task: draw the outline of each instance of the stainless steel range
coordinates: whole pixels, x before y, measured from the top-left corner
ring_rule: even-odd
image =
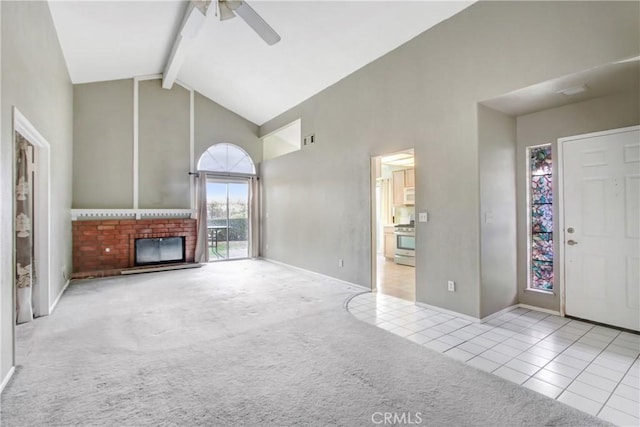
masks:
[[[411,266],[415,266],[415,228],[413,224],[401,224],[395,226],[396,248],[394,260],[396,264]]]

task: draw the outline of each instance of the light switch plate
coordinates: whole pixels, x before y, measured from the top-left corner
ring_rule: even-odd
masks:
[[[420,212],[419,215],[419,222],[428,222],[428,213],[426,212]]]
[[[485,213],[485,224],[493,224],[494,222],[494,214],[492,211],[488,211],[486,212]]]

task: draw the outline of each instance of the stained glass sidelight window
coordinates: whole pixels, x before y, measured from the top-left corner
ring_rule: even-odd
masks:
[[[528,149],[529,159],[529,199],[531,236],[530,247],[530,273],[529,288],[538,290],[553,291],[553,204],[552,149],[550,144],[545,146],[532,147]]]

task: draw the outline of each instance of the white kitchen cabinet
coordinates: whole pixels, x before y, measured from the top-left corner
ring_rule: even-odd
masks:
[[[404,205],[404,197],[405,177],[405,173],[403,169],[398,171],[393,171],[393,196],[394,206],[400,206]]]
[[[407,169],[409,170],[405,170],[405,187],[415,187],[415,170],[413,169]]]
[[[393,260],[395,255],[396,247],[396,241],[394,232],[395,230],[395,226],[384,226],[384,254],[385,258]]]
[[[402,206],[406,205],[404,198],[405,188],[410,188],[415,187],[415,173],[414,169],[407,169],[405,170],[401,170],[393,171],[392,175],[393,179],[393,200],[394,206]]]

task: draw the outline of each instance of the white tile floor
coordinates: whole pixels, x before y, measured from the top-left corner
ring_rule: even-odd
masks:
[[[422,308],[408,301],[381,294],[365,293],[352,298],[347,309],[357,318],[434,350],[553,398],[573,407],[621,426],[640,426],[640,336],[614,329],[520,308],[513,310],[485,323],[475,323],[430,309]]]

